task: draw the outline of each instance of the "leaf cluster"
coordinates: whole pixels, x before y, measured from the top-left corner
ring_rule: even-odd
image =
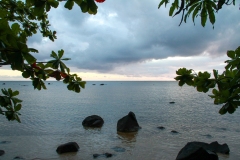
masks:
[[[214,99],[214,104],[219,105],[217,104],[221,104],[223,105],[221,109],[219,111],[220,114],[230,113],[234,113],[234,112],[240,105],[240,46],[235,50],[231,50],[227,51],[227,55],[230,59],[224,62],[228,65],[225,66],[225,71],[221,74],[219,74],[217,70],[213,70],[213,75],[212,79],[210,73],[206,72],[199,72],[198,74],[194,73],[192,69],[189,70],[185,68],[181,68],[176,71],[177,77],[175,77],[175,80],[179,81],[179,86],[183,86],[185,84],[195,87],[199,92],[203,92],[205,93],[209,91],[209,89],[212,89],[212,95],[208,95]]]
[[[68,89],[79,93],[81,89],[85,87],[85,82],[75,74],[71,74],[69,69],[63,61],[70,60],[69,58],[62,58],[65,50],[60,50],[56,54],[53,50],[49,56],[54,59],[47,62],[38,62],[34,55],[38,50],[34,48],[29,48],[27,43],[28,37],[34,36],[39,31],[43,37],[46,37],[53,41],[57,38],[56,35],[57,32],[50,29],[51,24],[48,18],[48,12],[53,8],[57,8],[61,2],[66,4],[63,6],[71,11],[75,3],[83,13],[96,14],[98,8],[94,0],[69,0],[65,1],[55,0],[28,0],[24,1],[18,0],[1,0],[0,3],[0,66],[5,65],[10,65],[12,69],[22,72],[22,77],[31,79],[34,89],[46,89],[44,81],[51,77],[57,80],[63,80],[63,82],[68,84],[67,87]],[[16,120],[20,122],[19,118],[14,114],[9,115],[15,110],[9,110],[9,103],[7,104],[6,97],[0,99],[0,105],[6,109],[6,111],[1,110],[0,114],[5,114],[9,120]],[[3,92],[5,93],[10,93],[10,90]],[[14,109],[14,101],[11,101]]]
[[[22,106],[21,103],[23,101],[15,97],[16,96],[20,93],[17,91],[13,91],[9,88],[8,90],[4,89],[0,90],[2,91],[2,94],[0,96],[0,114],[5,115],[6,117],[9,121],[18,120],[16,121],[20,122],[19,116],[17,116],[21,114],[18,111],[20,110]]]
[[[200,17],[201,21],[201,25],[204,27],[206,24],[206,23],[208,19],[213,26],[216,20],[215,17],[215,13],[219,11],[222,7],[224,5],[231,5],[231,4],[235,5],[235,0],[230,1],[228,0],[173,0],[172,3],[168,0],[161,0],[158,7],[159,9],[164,3],[166,7],[168,3],[171,3],[171,6],[169,10],[169,16],[173,16],[177,15],[181,13],[182,15],[182,17],[179,26],[180,26],[183,21],[186,23],[188,17],[189,19],[190,15],[194,24],[195,24],[195,18]]]

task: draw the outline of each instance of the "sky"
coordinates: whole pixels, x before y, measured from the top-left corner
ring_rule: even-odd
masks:
[[[235,6],[225,6],[216,15],[216,21],[214,28],[208,21],[205,27],[201,26],[199,17],[195,21],[195,26],[190,17],[186,22],[179,26],[181,16],[170,17],[168,14],[170,5],[158,9],[159,0],[124,0],[120,1],[114,0],[107,0],[103,3],[97,3],[98,7],[98,14],[93,15],[82,13],[79,7],[75,5],[71,11],[63,7],[65,2],[62,2],[57,9],[52,9],[49,13],[49,18],[52,29],[57,31],[57,39],[54,43],[38,34],[28,39],[29,47],[38,49],[39,53],[33,55],[40,61],[48,61],[52,50],[57,51],[61,49],[65,51],[64,57],[72,59],[66,62],[72,73],[77,73],[84,81],[99,80],[148,81],[173,81],[176,76],[176,70],[184,67],[188,69],[192,69],[196,72],[205,71],[212,73],[212,69],[217,69],[221,74],[225,65],[224,61],[228,59],[226,55],[227,50],[234,50],[239,46],[240,38],[239,30],[240,26],[239,15],[240,13],[238,1]],[[24,80],[20,72],[10,70],[6,67],[2,67],[0,71],[0,80]]]

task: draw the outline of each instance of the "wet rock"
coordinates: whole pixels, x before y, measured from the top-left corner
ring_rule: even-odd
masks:
[[[158,127],[157,128],[162,130],[166,128],[162,126],[160,126]]]
[[[174,104],[176,102],[171,101],[173,102],[169,102],[170,104]]]
[[[16,158],[15,156],[13,160],[26,160],[24,158],[20,156],[16,156]]]
[[[109,153],[106,153],[102,154],[93,154],[93,158],[103,157],[108,158],[113,156],[113,154]]]
[[[226,154],[229,154],[230,150],[227,144],[225,143],[221,145],[216,141],[209,144],[209,150],[213,151],[214,152]]]
[[[181,150],[180,151],[177,156],[176,160],[218,160],[218,157],[216,153],[206,150],[201,147],[192,146],[191,148],[184,148]]]
[[[56,151],[59,155],[60,154],[70,152],[77,152],[79,148],[78,144],[75,142],[70,142],[63,144],[59,146],[58,147]]]
[[[0,150],[0,156],[1,156],[6,153],[5,152],[4,150]]]
[[[138,123],[135,115],[133,112],[129,112],[129,114],[125,116],[119,120],[118,119],[117,126],[117,131],[120,132],[135,132],[139,130],[141,128]]]
[[[97,84],[93,84],[91,85],[95,85]]]
[[[171,133],[180,133],[178,131],[172,130]]]
[[[124,148],[120,147],[117,146],[112,148],[115,152],[125,152],[127,150]]]
[[[208,138],[212,138],[213,137],[209,134],[205,134],[207,135],[201,135]]]
[[[106,85],[104,84],[99,84],[102,85]]]
[[[0,141],[0,144],[5,144],[12,143],[10,141]]]
[[[230,151],[228,146],[227,144],[223,144],[221,145],[216,141],[211,143],[210,144],[202,142],[188,142],[180,151],[177,156],[176,160],[213,160],[218,159],[217,155],[215,153],[229,154]],[[198,156],[202,158],[203,159],[197,158],[195,157],[199,157]],[[201,155],[204,155],[204,157],[199,156]]]
[[[100,116],[96,115],[91,115],[93,116],[89,116],[84,119],[82,123],[83,126],[86,127],[102,127],[102,126],[104,123],[104,121]]]

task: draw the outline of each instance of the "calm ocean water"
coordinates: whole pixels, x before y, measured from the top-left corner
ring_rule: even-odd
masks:
[[[23,100],[23,106],[21,112],[21,123],[7,121],[5,117],[0,116],[0,150],[5,150],[5,154],[0,159],[12,160],[16,156],[22,157],[27,160],[31,159],[66,160],[86,160],[93,159],[92,155],[96,153],[100,154],[108,152],[115,155],[109,159],[116,160],[171,160],[175,159],[179,151],[187,142],[194,141],[210,142],[217,141],[221,144],[225,143],[229,144],[230,152],[229,156],[223,155],[219,155],[219,159],[236,160],[240,159],[240,108],[233,114],[220,115],[218,112],[220,106],[213,105],[212,99],[205,94],[196,92],[196,90],[187,86],[179,87],[176,82],[87,82],[86,88],[79,94],[67,90],[66,86],[61,82],[50,82],[50,85],[46,85],[48,89],[40,91],[34,90],[30,82],[6,82],[6,86],[0,82],[1,88],[10,88],[20,91],[19,98]],[[129,111],[133,111],[142,129],[138,133],[125,135],[117,133],[116,129],[117,121],[124,116],[128,114]],[[84,118],[94,114],[101,116],[105,122],[101,129],[84,129],[82,125]],[[76,153],[72,153],[60,155],[56,154],[56,149],[59,145],[73,140],[79,144],[80,150]],[[117,146],[125,148],[126,152],[116,152],[112,148]],[[171,133],[171,129],[180,132],[177,134]],[[165,126],[164,130],[157,129],[158,126]],[[169,104],[170,100],[176,102],[175,104]],[[101,87],[101,83],[106,84]]]

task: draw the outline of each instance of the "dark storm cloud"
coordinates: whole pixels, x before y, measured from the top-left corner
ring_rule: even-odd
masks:
[[[162,8],[158,11],[157,7],[160,0],[146,1],[143,2],[138,0],[124,1],[112,1],[108,0],[99,5],[98,14],[93,16],[81,13],[80,9],[76,6],[71,12],[61,6],[57,9],[50,12],[50,19],[53,27],[57,32],[58,38],[55,43],[48,42],[43,42],[39,37],[31,39],[29,44],[32,45],[36,42],[40,42],[34,46],[39,47],[40,53],[48,53],[38,57],[41,59],[47,59],[51,50],[64,49],[67,57],[71,57],[72,59],[69,65],[84,69],[95,70],[101,72],[107,72],[112,70],[117,67],[131,64],[144,62],[154,59],[164,59],[168,57],[181,56],[194,56],[206,53],[213,57],[222,56],[229,49],[235,49],[239,44],[240,36],[238,32],[240,25],[238,16],[240,12],[237,6],[233,7],[229,7],[220,11],[216,16],[217,21],[214,30],[209,22],[205,28],[201,27],[199,18],[196,19],[195,27],[190,17],[187,23],[183,22],[181,26],[178,26],[181,17],[180,15],[173,18],[168,16],[168,12],[169,8]]]

